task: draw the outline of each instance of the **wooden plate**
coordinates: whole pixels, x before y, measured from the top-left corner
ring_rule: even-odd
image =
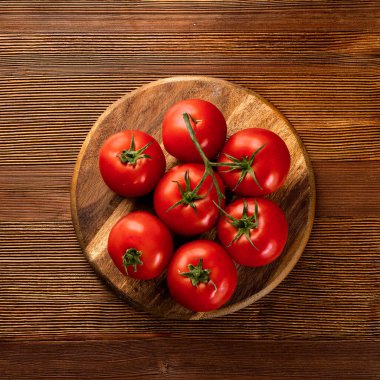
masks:
[[[164,79],[146,85],[126,95],[112,105],[102,114],[89,133],[81,149],[75,168],[72,185],[71,198],[72,217],[77,235],[84,253],[95,270],[118,294],[140,309],[168,318],[183,319],[200,319],[211,318],[228,314],[240,309],[256,301],[274,289],[290,272],[300,257],[308,240],[314,219],[315,199],[315,184],[311,165],[305,149],[295,130],[281,113],[267,101],[257,94],[246,89],[220,79],[205,77],[186,76]],[[119,218],[135,209],[152,209],[152,195],[137,199],[128,199],[117,196],[103,182],[98,169],[98,154],[101,144],[112,134],[125,129],[140,129],[152,135],[161,143],[161,124],[166,111],[173,103],[188,98],[201,98],[214,103],[223,113],[227,121],[229,135],[241,129],[253,126],[270,129],[276,133],[286,142],[291,154],[291,169],[285,185],[270,197],[285,211],[289,225],[289,235],[287,244],[281,256],[270,265],[260,268],[238,267],[238,286],[231,300],[222,309],[205,313],[194,313],[175,303],[169,296],[164,274],[158,279],[147,281],[140,281],[125,277],[116,268],[108,255],[106,247],[109,231]],[[175,163],[174,158],[167,155],[167,168],[172,167]],[[215,234],[211,232],[207,238],[212,238]]]

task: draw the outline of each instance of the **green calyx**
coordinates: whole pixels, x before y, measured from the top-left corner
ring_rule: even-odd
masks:
[[[206,177],[202,178],[196,187],[192,191],[191,186],[189,171],[186,171],[184,176],[185,186],[184,188],[178,181],[174,181],[177,185],[182,198],[177,202],[167,209],[166,212],[167,212],[176,207],[180,205],[189,206],[196,211],[196,206],[195,201],[202,199],[204,196],[199,195],[198,192]]]
[[[199,120],[195,120],[187,113],[183,113],[183,116],[187,130],[191,139],[199,153],[203,161],[205,166],[205,170],[202,178],[199,184],[203,183],[207,176],[210,176],[212,180],[216,190],[218,199],[218,204],[220,205],[225,197],[219,186],[219,184],[215,176],[212,166],[213,165],[209,160],[203,151],[196,137],[194,130],[191,125],[190,120],[196,125]]]
[[[128,150],[123,150],[118,156],[120,160],[123,164],[130,164],[134,166],[139,159],[146,158],[150,158],[152,157],[148,155],[143,152],[154,142],[152,141],[148,143],[140,149],[136,150],[135,147],[134,135],[132,133],[132,137],[130,146]]]
[[[188,265],[188,272],[179,272],[180,275],[189,278],[193,286],[198,286],[199,283],[203,283],[207,284],[209,283],[214,286],[216,292],[217,288],[215,284],[210,278],[211,270],[209,269],[204,269],[203,266],[203,258],[201,258],[196,266],[195,266],[191,264]]]
[[[233,217],[220,207],[214,202],[220,211],[231,225],[236,228],[237,232],[232,240],[227,247],[229,247],[236,241],[237,241],[244,235],[253,248],[258,249],[254,244],[250,236],[250,231],[257,228],[259,223],[258,214],[258,205],[255,199],[255,208],[253,216],[248,216],[248,205],[245,199],[243,208],[242,217],[239,219]]]
[[[143,263],[140,258],[142,254],[142,252],[134,248],[128,248],[123,256],[123,265],[127,274],[128,274],[127,266],[133,266],[134,270],[134,272],[137,272],[137,265],[143,265]]]
[[[242,171],[241,172],[240,176],[236,184],[232,190],[235,191],[236,189],[249,173],[251,175],[254,181],[261,191],[263,189],[258,181],[254,171],[252,167],[256,155],[265,147],[265,143],[255,151],[250,157],[246,156],[241,159],[238,159],[228,154],[224,153],[225,157],[226,157],[232,162],[214,163],[213,166],[223,166],[229,168],[228,170],[224,170],[224,172],[228,172],[236,170]]]

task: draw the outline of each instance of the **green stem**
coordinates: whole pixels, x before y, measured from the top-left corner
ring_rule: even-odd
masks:
[[[260,147],[249,157],[246,156],[241,159],[239,159],[227,154],[223,154],[232,162],[223,162],[211,163],[212,166],[219,167],[227,167],[230,169],[223,172],[228,172],[236,170],[240,170],[241,172],[240,176],[233,190],[234,192],[236,189],[245,178],[247,174],[250,174],[256,184],[261,191],[263,189],[259,182],[253,169],[252,165],[257,154],[264,148],[266,144],[265,144]]]
[[[176,207],[180,205],[188,205],[191,207],[197,212],[197,207],[196,209],[195,201],[196,201],[201,199],[205,197],[198,194],[199,186],[198,186],[193,190],[191,190],[191,183],[190,178],[189,171],[186,171],[184,177],[185,184],[185,188],[183,188],[181,184],[177,181],[172,181],[177,184],[178,188],[179,191],[181,195],[181,199],[166,210],[166,212],[168,212]]]
[[[204,269],[203,266],[203,258],[200,258],[198,264],[195,266],[191,264],[188,264],[188,272],[179,272],[180,275],[189,279],[190,280],[192,285],[196,287],[200,283],[208,284],[209,283],[214,287],[214,291],[217,291],[217,288],[215,284],[210,278],[211,270],[209,269]]]
[[[155,141],[151,141],[141,148],[137,150],[135,150],[135,146],[134,135],[132,134],[131,142],[130,145],[129,149],[124,149],[121,153],[117,155],[121,162],[121,163],[126,164],[130,164],[135,167],[137,161],[140,159],[145,158],[149,159],[152,157],[147,154],[143,152]]]
[[[254,229],[258,228],[259,223],[258,212],[258,205],[255,199],[255,208],[253,216],[248,216],[248,205],[245,199],[244,200],[243,211],[240,219],[236,218],[229,214],[214,202],[215,206],[219,209],[220,213],[226,218],[228,223],[232,225],[237,231],[234,237],[227,247],[230,247],[234,242],[238,240],[244,235],[253,248],[258,249],[254,244],[250,236],[250,231]]]
[[[213,182],[217,193],[218,201],[219,206],[225,197],[219,186],[219,184],[215,176],[215,174],[212,168],[212,164],[207,157],[203,151],[197,139],[194,131],[190,123],[190,117],[188,113],[183,113],[183,116],[185,123],[187,129],[191,139],[199,153],[204,163],[205,167],[205,171],[203,175],[201,180],[193,191],[197,192],[207,177],[207,176],[211,176]]]

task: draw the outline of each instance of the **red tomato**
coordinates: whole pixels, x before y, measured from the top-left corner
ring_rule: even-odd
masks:
[[[240,264],[252,267],[258,267],[268,264],[276,259],[281,253],[287,241],[288,227],[286,218],[282,210],[273,202],[267,199],[261,198],[249,198],[245,199],[238,199],[227,206],[225,210],[224,217],[221,217],[217,226],[217,235],[221,243],[227,250],[234,260]]]
[[[290,168],[290,155],[287,147],[283,140],[277,135],[269,130],[258,128],[249,128],[240,131],[231,136],[223,148],[218,160],[219,163],[230,163],[230,166],[219,166],[218,171],[226,186],[242,196],[262,196],[274,192],[284,183]]]
[[[188,99],[174,104],[166,113],[164,117],[162,129],[163,144],[169,153],[181,161],[186,162],[203,162],[200,155],[190,137],[183,117],[183,113],[187,113],[190,118],[190,122],[195,132],[196,137],[201,147],[208,159],[216,156],[222,148],[226,140],[227,128],[226,122],[223,115],[217,107],[211,103],[207,101],[199,99]]]
[[[210,176],[207,177],[196,192],[194,191],[201,180],[205,170],[204,165],[198,164],[183,164],[175,167],[168,171],[160,181],[157,186],[154,193],[154,209],[161,220],[173,231],[181,235],[196,235],[210,230],[216,223],[219,216],[219,212],[213,201],[218,202],[217,192]],[[220,188],[224,195],[224,186],[219,176],[215,173]]]
[[[119,220],[111,230],[108,241],[108,251],[113,261],[120,271],[124,274],[137,279],[142,279],[146,280],[154,278],[161,274],[168,264],[173,252],[173,246],[172,237],[166,226],[156,217],[148,212],[138,211],[129,214]]]
[[[144,195],[152,191],[165,171],[166,164],[164,155],[161,148],[155,139],[144,132],[136,130],[126,130],[113,135],[106,140],[100,150],[99,159],[99,166],[101,174],[106,184],[115,192],[120,195],[127,197],[134,197]]]
[[[237,285],[237,272],[234,263],[222,247],[214,242],[206,240],[197,240],[188,243],[179,248],[174,255],[169,265],[167,273],[167,282],[171,296],[179,303],[187,308],[197,312],[214,310],[225,304],[231,297]]]

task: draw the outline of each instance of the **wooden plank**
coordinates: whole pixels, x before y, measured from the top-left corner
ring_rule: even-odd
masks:
[[[230,30],[249,31],[253,29],[275,32],[284,30],[295,31],[329,30],[333,28],[340,31],[355,30],[368,30],[370,24],[373,28],[379,24],[379,9],[376,1],[363,1],[359,2],[345,1],[332,3],[324,1],[303,3],[298,0],[283,2],[215,1],[150,1],[146,0],[140,3],[136,1],[126,3],[113,2],[101,3],[101,1],[60,2],[54,4],[46,2],[34,4],[26,1],[9,3],[1,6],[1,24],[3,29],[9,32],[20,33],[42,32],[49,33],[71,30],[83,33],[89,32],[98,33],[124,33],[140,31],[181,31],[185,30],[197,32],[204,31],[223,31]]]
[[[0,127],[0,161],[2,165],[20,165],[20,148],[28,151],[28,155],[23,155],[22,162],[28,165],[59,163],[74,163],[82,143],[90,127],[90,122],[95,121],[97,116],[101,114],[106,105],[96,115],[93,110],[89,111],[84,115],[75,116],[76,107],[66,108],[59,113],[52,108],[44,110],[38,105],[34,105],[35,111],[29,106],[24,108],[30,108],[26,114],[18,113],[16,107],[13,114],[4,115]],[[375,160],[380,158],[380,126],[376,120],[371,118],[360,120],[348,117],[344,120],[337,117],[332,120],[327,120],[321,117],[317,123],[306,115],[303,119],[299,115],[295,118],[288,118],[293,121],[313,160],[326,160],[330,159],[342,161],[361,160]],[[34,116],[28,117],[35,112],[40,114],[39,118]],[[63,115],[66,109],[67,114]]]
[[[6,201],[0,202],[0,221],[66,221],[71,221],[70,204],[70,188],[73,169],[73,164],[67,164],[66,160],[61,164],[23,166],[25,165],[8,165],[0,166],[0,198]],[[347,161],[328,161],[323,160],[312,162],[316,177],[317,195],[317,206],[316,213],[318,217],[377,217],[380,213],[380,160],[351,162]],[[31,140],[31,146],[35,146]]]
[[[375,321],[379,319],[377,279],[378,275],[377,264],[380,247],[380,218],[359,219],[351,218],[334,219],[318,218],[315,223],[311,238],[305,251],[293,271],[274,291],[253,305],[226,317],[197,322],[164,320],[139,312],[116,297],[97,277],[88,264],[78,245],[71,223],[29,223],[0,223],[0,340],[69,339],[119,338],[133,336],[169,335],[176,337],[189,337],[228,336],[237,338],[274,339],[303,339],[307,338],[330,339],[353,339],[372,340],[379,332]]]
[[[378,190],[380,187],[380,161],[346,161],[343,163],[335,161],[318,161],[313,163],[316,178],[317,194],[317,215],[322,216],[329,216],[362,217],[379,215],[380,209],[380,193]]]
[[[347,380],[356,379],[377,379],[380,370],[379,353],[380,344],[376,342],[368,342],[336,341],[332,342],[294,341],[273,342],[257,340],[244,340],[236,341],[224,339],[211,339],[203,340],[184,338],[179,342],[169,337],[145,340],[64,342],[8,343],[0,344],[1,355],[0,364],[0,374],[3,379],[56,379],[60,378],[87,379],[123,379],[138,378],[161,379],[192,379],[196,378],[219,379],[235,378],[244,379],[342,379]]]
[[[166,76],[194,73],[219,76],[255,90],[266,97],[282,110],[299,132],[306,144],[312,159],[357,160],[378,159],[380,155],[379,90],[375,84],[378,77],[377,48],[377,34],[371,31],[352,31],[343,34],[332,31],[325,33],[318,31],[294,34],[287,31],[273,33],[268,31],[243,34],[239,31],[190,33],[186,30],[179,34],[136,32],[124,35],[83,35],[78,33],[23,35],[1,34],[0,69],[0,161],[4,164],[18,164],[20,147],[29,151],[22,159],[25,164],[51,163],[74,162],[79,147],[90,127],[107,106],[123,94],[147,82]]]
[[[184,64],[190,59],[194,60],[194,53],[202,53],[207,57],[234,63],[241,59],[247,59],[251,64],[263,60],[262,53],[269,54],[264,58],[267,62],[281,57],[284,64],[292,58],[295,64],[309,62],[322,62],[324,58],[329,58],[328,62],[332,69],[345,62],[351,66],[362,65],[374,70],[376,66],[376,57],[370,55],[377,52],[377,31],[349,31],[342,33],[332,30],[325,32],[318,30],[296,33],[283,30],[279,33],[271,33],[267,31],[243,32],[231,31],[190,33],[186,30],[181,32],[157,32],[153,35],[147,32],[135,32],[129,35],[107,34],[83,34],[72,31],[49,35],[38,33],[20,35],[4,33],[0,35],[0,39],[2,46],[2,56],[6,62],[18,57],[19,61],[15,62],[17,68],[28,63],[23,60],[30,58],[29,65],[37,65],[41,60],[52,63],[59,58],[55,63],[59,67],[67,63],[79,63],[89,52],[93,57],[92,65],[105,65],[111,57],[113,66],[122,65],[124,57],[133,54],[129,59],[142,61],[146,60],[158,63],[178,60]],[[361,73],[366,76],[371,73]],[[2,67],[3,72],[8,68]],[[224,54],[228,48],[228,55]],[[31,54],[33,50],[37,55]],[[104,52],[109,53],[105,57]]]

